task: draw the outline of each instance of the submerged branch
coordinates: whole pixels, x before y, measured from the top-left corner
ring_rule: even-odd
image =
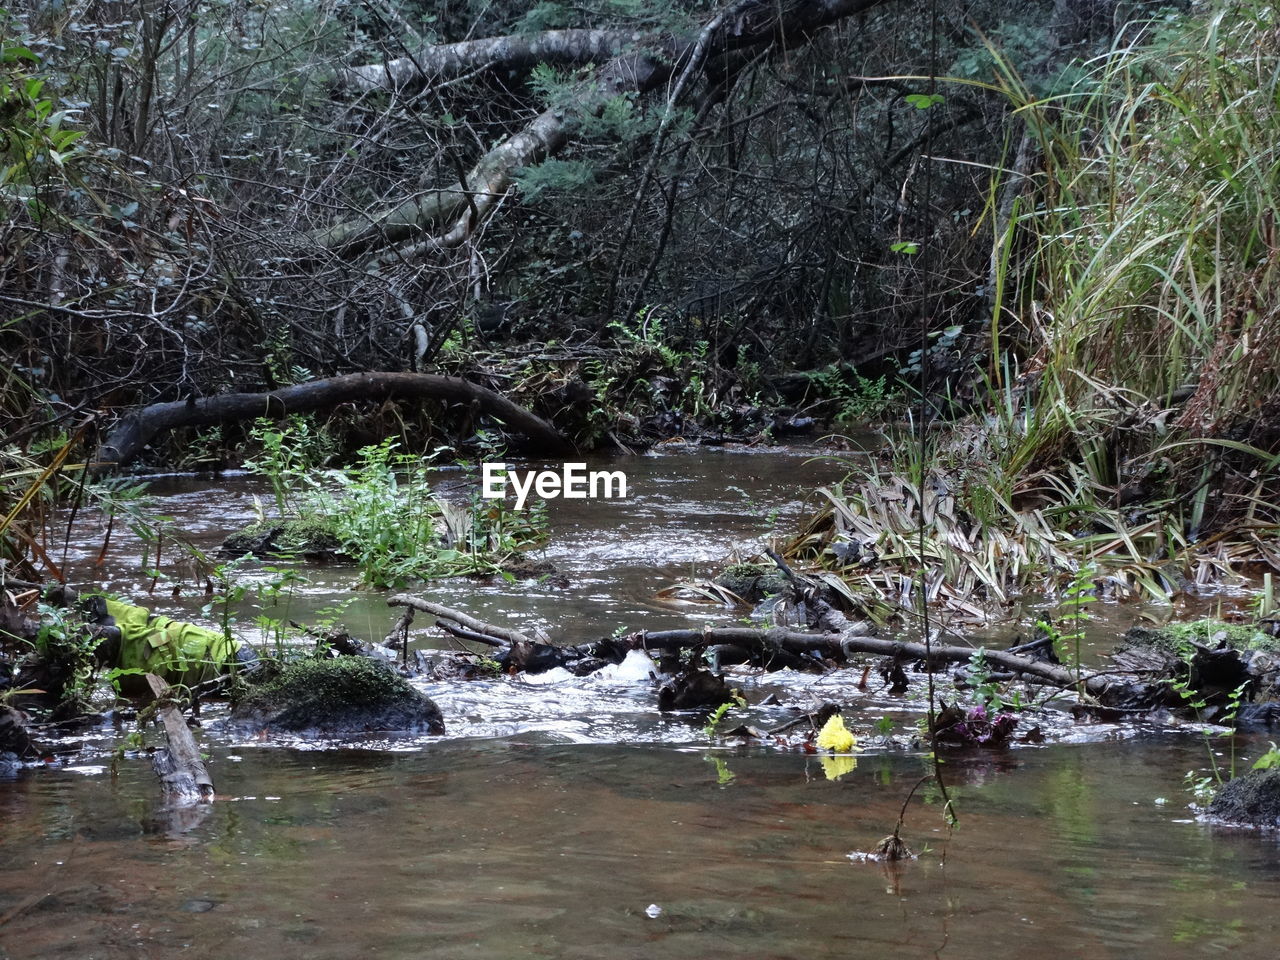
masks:
[[[927,648],[923,643],[878,638],[865,635],[862,624],[854,624],[846,631],[819,633],[796,630],[735,627],[637,632],[624,637],[556,647],[514,629],[481,621],[455,609],[404,593],[389,598],[390,606],[408,606],[437,616],[448,633],[491,644],[497,638],[512,646],[536,646],[540,655],[535,661],[541,670],[585,660],[618,662],[628,650],[705,650],[717,647],[736,647],[750,652],[757,661],[766,663],[781,650],[794,656],[816,655],[839,662],[847,662],[854,654],[868,654],[903,661],[920,661],[932,668],[941,663],[968,663],[976,652],[973,647],[934,644]],[[1063,688],[1077,687],[1078,681],[1073,670],[1008,651],[986,649],[982,652],[988,664],[1029,678]],[[1085,691],[1098,697],[1107,693],[1116,682],[1115,678],[1094,674],[1080,679]],[[527,647],[521,665],[528,661]]]

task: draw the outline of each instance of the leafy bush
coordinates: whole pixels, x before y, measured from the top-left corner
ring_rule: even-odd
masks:
[[[301,520],[335,538],[340,552],[356,561],[367,584],[380,587],[399,585],[411,580],[501,571],[502,565],[522,549],[546,539],[545,509],[512,512],[502,501],[481,499],[478,494],[465,506],[434,496],[428,476],[428,459],[397,452],[397,444],[390,439],[362,449],[354,467],[319,471],[315,458],[328,455],[329,443],[304,421],[296,421],[277,427],[261,421],[254,434],[264,443],[264,453],[252,462],[255,471],[267,478],[275,493],[281,516]]]

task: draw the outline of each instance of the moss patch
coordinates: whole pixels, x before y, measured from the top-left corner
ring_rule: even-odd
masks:
[[[1178,653],[1190,642],[1215,648],[1222,640],[1231,648],[1240,651],[1280,651],[1280,640],[1250,624],[1229,623],[1212,618],[1167,625],[1158,629],[1135,628],[1126,635],[1126,639]]]
[[[715,582],[731,591],[749,602],[756,602],[781,592],[788,586],[787,578],[774,566],[761,564],[739,563],[730,566],[716,578]]]
[[[307,517],[282,520],[257,521],[230,535],[224,540],[220,551],[223,556],[235,558],[247,554],[259,557],[277,557],[296,556],[337,558],[342,556],[340,541],[320,517]]]
[[[383,731],[444,733],[443,719],[436,704],[380,661],[365,657],[302,660],[285,667],[274,679],[251,688],[233,710],[232,722],[256,730],[342,734]]]

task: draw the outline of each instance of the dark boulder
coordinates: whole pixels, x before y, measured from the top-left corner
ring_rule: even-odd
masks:
[[[0,777],[9,778],[15,775],[24,762],[37,758],[37,753],[27,734],[24,715],[11,707],[0,703]]]
[[[281,733],[305,733],[326,736],[339,736],[375,732],[443,734],[445,729],[441,712],[434,701],[409,684],[385,663],[366,657],[341,657],[334,659],[305,660],[288,665],[275,678],[251,688],[233,709],[230,722],[243,729]]]
[[[756,603],[768,597],[780,594],[790,586],[789,582],[785,575],[774,566],[744,563],[732,565],[717,577],[715,582],[731,591],[748,603]]]
[[[1280,768],[1252,771],[1234,779],[1224,785],[1207,809],[1209,816],[1226,823],[1273,828],[1280,826]]]
[[[30,740],[27,732],[24,715],[8,705],[0,704],[0,753],[8,753],[19,759],[34,759],[38,754]]]
[[[658,693],[658,705],[661,712],[714,708],[734,699],[734,694],[722,676],[703,669],[688,669],[678,673],[660,687]]]

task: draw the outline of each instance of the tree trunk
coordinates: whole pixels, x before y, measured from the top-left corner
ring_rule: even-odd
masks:
[[[572,453],[573,445],[548,422],[491,390],[463,379],[439,375],[389,372],[374,372],[347,375],[286,387],[271,392],[224,394],[205,398],[153,404],[127,414],[108,435],[95,456],[95,470],[129,464],[155,435],[179,427],[208,425],[265,416],[279,418],[288,414],[328,409],[345,402],[397,397],[478,403],[479,409],[539,444],[539,452],[554,456]]]
[[[716,16],[717,25],[708,38],[699,29],[682,35],[645,35],[601,68],[593,79],[580,85],[574,97],[538,115],[525,128],[485,154],[462,181],[422,193],[382,213],[340,222],[312,235],[319,244],[341,257],[355,257],[372,250],[422,238],[446,248],[462,243],[507,191],[517,171],[556,153],[570,141],[570,132],[581,118],[597,114],[614,96],[652,92],[682,70],[702,44],[707,52],[703,70],[720,69],[724,60],[743,50],[775,44],[786,48],[807,42],[815,32],[842,19],[880,5],[887,0],[743,0]],[[606,50],[620,35],[597,31],[556,31],[555,39],[546,34],[516,43],[511,37],[428,48],[406,63],[353,68],[345,74],[349,82],[400,85],[439,74],[486,66],[522,68],[535,48],[564,54]]]
[[[508,73],[525,73],[540,63],[567,65],[608,61],[620,55],[627,46],[639,44],[646,39],[642,32],[584,29],[547,30],[532,36],[511,35],[430,46],[383,64],[373,64],[343,69],[338,76],[339,86],[364,92],[380,89],[401,90],[433,81],[445,81],[491,69],[498,69]]]

